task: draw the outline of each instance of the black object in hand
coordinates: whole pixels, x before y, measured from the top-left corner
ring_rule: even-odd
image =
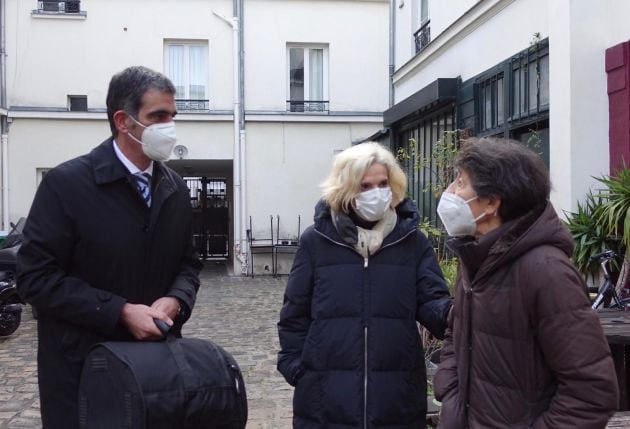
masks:
[[[171,325],[169,325],[165,322],[159,319],[153,318],[154,322],[164,337],[167,335],[171,327]]]

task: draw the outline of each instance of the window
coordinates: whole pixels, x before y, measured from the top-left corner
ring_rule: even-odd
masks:
[[[499,127],[504,124],[504,79],[502,72],[482,81],[478,84],[479,120],[479,130],[483,132]]]
[[[510,95],[511,103],[511,119],[520,119],[539,114],[541,111],[545,111],[549,109],[549,65],[548,44],[546,40],[535,44],[526,50],[520,53],[511,59],[511,63],[512,77]]]
[[[431,39],[428,0],[417,0],[414,4],[414,14],[415,18],[414,27],[419,29],[414,33],[415,48],[415,52],[418,53],[424,49],[429,43]]]
[[[455,128],[455,103],[450,103],[438,109],[413,118],[407,123],[402,125],[395,138],[395,149],[402,168],[407,172],[407,196],[415,201],[418,207],[421,217],[429,219],[433,225],[438,225],[436,192],[436,187],[446,187],[449,182],[443,183],[446,172],[438,161],[444,152],[445,145],[458,140],[459,135]]]
[[[69,0],[63,1],[53,0],[39,0],[38,3],[38,8],[37,12],[44,13],[57,13],[78,14],[81,12],[80,7],[80,0]]]
[[[463,82],[460,91],[458,110],[460,117],[460,126],[474,126],[475,134],[480,136],[512,138],[520,141],[540,155],[549,166],[549,150],[550,146],[549,133],[549,62],[548,39],[535,42],[529,47],[467,82]],[[474,103],[469,102],[469,90],[474,87]],[[474,104],[474,114],[470,114],[469,104]]]
[[[86,112],[88,111],[87,96],[83,95],[68,95],[68,105],[69,111],[81,111]]]
[[[291,112],[328,112],[328,48],[324,46],[287,46],[288,62],[288,91],[287,110]]]
[[[208,46],[207,42],[193,42],[167,41],[165,44],[165,66],[166,74],[171,80],[175,86],[176,90],[176,108],[179,110],[188,111],[209,110],[208,87]]]

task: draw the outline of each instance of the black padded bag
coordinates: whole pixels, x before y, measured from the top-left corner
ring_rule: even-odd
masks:
[[[79,428],[87,429],[244,429],[247,419],[247,403],[244,383],[239,367],[231,355],[212,342],[196,339],[177,339],[171,337],[162,342],[107,342],[98,344],[92,348],[84,364],[79,387]]]

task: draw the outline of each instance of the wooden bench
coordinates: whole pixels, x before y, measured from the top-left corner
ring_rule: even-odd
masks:
[[[613,415],[609,421],[606,428],[630,428],[630,412],[624,411],[622,412],[618,412]]]

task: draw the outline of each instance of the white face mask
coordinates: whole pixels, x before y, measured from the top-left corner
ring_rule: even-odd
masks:
[[[476,230],[476,222],[486,214],[484,213],[475,218],[468,204],[469,202],[479,198],[476,196],[467,200],[455,194],[448,192],[444,192],[441,197],[437,209],[438,214],[448,234],[455,237],[460,236],[471,236],[475,234]]]
[[[145,126],[130,115],[129,116],[134,122],[144,128],[140,141],[130,133],[128,135],[134,140],[142,145],[142,149],[146,156],[155,161],[165,161],[169,159],[177,140],[176,136],[175,123],[173,122],[153,124],[149,126]]]
[[[383,188],[376,188],[362,192],[355,198],[355,209],[357,214],[366,221],[374,222],[380,220],[391,205],[392,199],[391,189],[388,186]]]

